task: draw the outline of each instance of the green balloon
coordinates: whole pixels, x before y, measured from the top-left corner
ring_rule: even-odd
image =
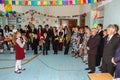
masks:
[[[2,16],[2,13],[0,11],[0,16]]]

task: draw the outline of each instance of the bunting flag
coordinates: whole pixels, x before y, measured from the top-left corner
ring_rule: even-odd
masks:
[[[97,23],[98,11],[98,6],[96,6],[96,10],[94,12],[94,17],[93,28],[97,28]]]
[[[24,12],[26,13],[18,13],[15,11],[14,11],[11,13],[6,13],[8,14],[4,13],[0,13],[3,14],[0,16],[10,17],[11,14],[13,16],[11,17],[16,17],[23,16],[27,14],[32,12],[34,14],[35,13],[41,16],[49,17],[56,18],[65,18],[63,19],[67,18],[71,18],[75,17],[84,16],[84,17],[88,14],[84,13],[83,13],[79,15],[65,16],[55,16],[47,14],[41,13],[43,12],[38,12],[34,10],[30,10],[28,11]]]
[[[85,4],[96,3],[101,2],[106,0],[0,0],[0,4],[10,4],[15,5],[28,6],[56,6],[69,5],[76,5]]]

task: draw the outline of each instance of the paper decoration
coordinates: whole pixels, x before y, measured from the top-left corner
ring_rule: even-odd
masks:
[[[17,5],[28,6],[55,6],[68,5],[74,5],[83,4],[96,3],[104,1],[105,0],[0,0],[0,4],[8,4],[8,3],[13,5]]]
[[[10,4],[6,4],[5,6],[5,10],[10,13],[12,12],[12,5]]]
[[[98,6],[96,6],[96,9],[94,13],[94,19],[93,24],[93,28],[97,28],[97,23],[98,11]]]

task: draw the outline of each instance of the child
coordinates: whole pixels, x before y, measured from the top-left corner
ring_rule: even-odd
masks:
[[[64,55],[67,55],[69,50],[70,39],[70,35],[66,35],[65,40],[65,48]]]
[[[26,69],[24,68],[22,68],[21,61],[25,58],[24,47],[25,43],[25,39],[23,38],[21,38],[21,33],[20,32],[16,32],[15,34],[14,32],[13,41],[13,42],[15,46],[16,54],[16,58],[15,71],[16,74],[20,74],[21,73],[20,70],[22,70],[22,71]]]
[[[37,34],[34,34],[33,42],[33,46],[34,54],[38,54],[38,50],[39,40],[37,36]]]
[[[54,54],[57,54],[58,50],[58,44],[59,40],[58,42],[58,36],[56,31],[54,32],[53,41],[53,46]]]
[[[49,36],[48,38],[47,33],[44,33],[44,37],[43,44],[43,54],[44,56],[46,52],[46,56],[48,53],[48,48],[49,44],[48,46],[49,40]]]
[[[4,40],[2,36],[2,34],[0,34],[0,53],[3,53],[3,48],[4,48],[3,44]]]

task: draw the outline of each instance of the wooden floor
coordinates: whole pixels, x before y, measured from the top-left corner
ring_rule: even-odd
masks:
[[[15,74],[14,71],[15,58],[15,54],[10,54],[9,51],[5,51],[4,54],[0,54],[0,80],[89,80],[88,73],[89,72],[83,69],[87,68],[87,65],[83,63],[82,59],[80,58],[76,58],[78,59],[71,57],[71,55],[69,51],[69,55],[64,55],[62,51],[59,51],[59,54],[55,55],[54,56],[52,49],[47,56],[43,56],[41,51],[38,52],[42,54],[36,55],[34,55],[32,50],[28,50],[26,54],[26,58],[23,62],[23,67],[24,67],[27,69],[20,74]],[[100,71],[95,71],[98,72]]]

